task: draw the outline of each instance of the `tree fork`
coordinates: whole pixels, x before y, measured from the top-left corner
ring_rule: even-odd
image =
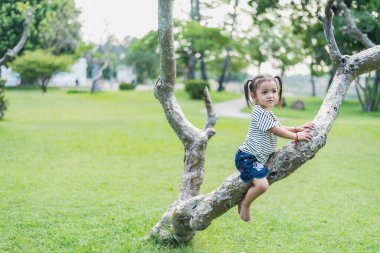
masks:
[[[162,243],[176,244],[190,242],[194,237],[196,232],[206,229],[213,220],[226,212],[242,200],[250,185],[243,182],[236,171],[229,177],[214,191],[205,195],[198,195],[200,186],[203,180],[203,170],[205,151],[208,141],[215,133],[213,127],[216,121],[216,117],[212,112],[211,99],[206,104],[208,115],[208,122],[203,130],[195,128],[185,117],[175,99],[174,93],[175,75],[175,64],[172,27],[172,14],[173,0],[159,0],[159,38],[161,65],[160,80],[156,83],[154,91],[157,98],[161,103],[168,121],[171,126],[184,145],[185,149],[185,169],[180,192],[176,201],[172,203],[161,219],[153,228],[150,233],[150,238]],[[267,164],[270,172],[268,178],[270,184],[285,178],[291,174],[303,164],[314,157],[318,151],[326,144],[328,134],[339,111],[340,107],[352,81],[359,75],[380,68],[380,46],[373,47],[351,56],[341,55],[333,34],[331,7],[335,1],[329,0],[325,9],[325,17],[319,17],[324,23],[325,34],[329,47],[329,53],[337,68],[330,88],[316,116],[313,121],[315,125],[313,141],[308,142],[290,143],[275,152],[270,158]],[[200,177],[195,181],[193,176]]]

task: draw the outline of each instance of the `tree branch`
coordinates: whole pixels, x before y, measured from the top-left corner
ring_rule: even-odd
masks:
[[[334,63],[334,65],[339,66],[341,65],[341,62],[342,56],[338,47],[336,43],[333,31],[333,27],[332,22],[333,13],[331,9],[335,0],[328,0],[328,1],[325,8],[325,17],[323,18],[319,14],[318,18],[322,21],[323,21],[324,27],[324,31],[326,39],[328,44],[329,52],[331,58]]]
[[[28,9],[25,14],[25,20],[23,26],[23,32],[21,37],[19,41],[16,46],[12,49],[8,49],[6,53],[4,55],[0,60],[0,66],[1,66],[12,60],[17,54],[21,51],[25,44],[28,36],[29,25],[32,19],[32,10],[30,9]]]
[[[156,97],[160,102],[164,110],[167,119],[172,128],[185,146],[191,146],[195,138],[203,138],[206,142],[208,138],[203,131],[199,130],[188,121],[178,104],[174,95],[174,90],[176,74],[175,59],[173,36],[172,12],[174,0],[159,0],[158,19],[159,26],[158,35],[160,54],[160,79],[154,87],[154,92]]]
[[[355,54],[348,58],[347,63],[345,66],[345,71],[349,72],[352,71],[352,78],[354,78],[361,75],[362,74],[370,72],[380,68],[380,45],[377,45],[377,46],[364,50],[356,54]]]
[[[207,114],[207,120],[205,124],[204,129],[206,132],[206,134],[208,137],[209,140],[216,132],[213,128],[215,125],[217,121],[217,118],[213,108],[210,94],[207,87],[205,87],[204,92],[204,100],[206,108]]]
[[[344,16],[345,19],[348,26],[348,32],[349,32],[355,36],[366,48],[370,48],[376,46],[376,44],[369,39],[367,35],[367,34],[361,32],[361,30],[357,27],[356,23],[353,18],[350,10],[344,2],[345,1],[340,0],[339,3],[339,7],[343,10]]]

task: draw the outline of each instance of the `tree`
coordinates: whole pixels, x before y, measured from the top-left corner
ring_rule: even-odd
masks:
[[[0,59],[0,68],[3,64],[4,65],[10,61],[21,51],[25,44],[27,40],[28,35],[29,27],[32,17],[32,13],[31,9],[28,9],[25,14],[25,20],[23,26],[23,31],[20,38],[19,39],[18,43],[11,49],[6,49],[4,54]]]
[[[147,78],[152,79],[157,77],[159,72],[159,56],[158,52],[157,31],[151,31],[140,39],[136,39],[131,42],[128,48],[126,59],[126,64],[135,66],[137,77],[137,81],[141,83],[145,83]]]
[[[222,70],[220,76],[218,80],[218,91],[222,91],[224,90],[224,86],[223,85],[225,81],[227,72],[231,62],[231,58],[230,53],[232,49],[229,45],[226,50],[226,55],[223,63]],[[239,4],[239,0],[235,0],[234,3],[233,12],[230,14],[232,22],[231,21],[230,28],[230,39],[232,42],[233,38],[233,33],[234,33],[237,21],[237,9]]]
[[[159,24],[159,37],[161,67],[160,78],[156,83],[154,90],[155,95],[162,105],[168,122],[183,144],[185,149],[184,166],[184,174],[178,198],[168,209],[150,233],[149,237],[162,243],[185,243],[191,241],[197,231],[204,230],[211,224],[212,220],[220,216],[241,201],[249,186],[241,181],[237,172],[227,178],[221,186],[211,193],[204,195],[198,195],[203,180],[205,152],[208,141],[215,133],[214,127],[216,120],[211,104],[210,98],[206,89],[205,102],[208,114],[207,122],[202,130],[195,127],[188,121],[176,101],[174,93],[175,77],[176,72],[172,25],[172,16],[173,0],[159,0],[158,10]],[[325,145],[327,136],[339,111],[341,105],[351,83],[356,77],[367,72],[380,68],[380,45],[371,48],[352,55],[342,55],[336,43],[332,30],[332,7],[335,0],[328,0],[325,10],[325,17],[320,17],[324,25],[325,34],[331,58],[337,69],[333,82],[319,111],[313,121],[315,125],[313,141],[295,144],[290,143],[274,153],[267,164],[270,171],[268,178],[269,182],[273,183],[286,177],[292,173],[304,163],[313,158],[320,148]]]
[[[24,15],[26,15],[23,27],[23,31],[21,36],[17,44],[11,49],[7,49],[5,54],[0,58],[0,68],[2,67],[1,66],[6,64],[15,58],[17,54],[21,51],[25,44],[28,36],[29,26],[32,16],[32,12],[29,8]],[[0,70],[0,119],[4,118],[4,114],[8,107],[9,103],[4,94],[5,82],[1,77],[1,68]]]
[[[77,44],[80,39],[80,24],[78,21],[80,12],[75,8],[74,0],[8,0],[4,1],[0,1],[0,55],[4,54],[6,50],[16,44],[19,39],[19,35],[23,33],[24,13],[29,8],[33,10],[33,17],[30,23],[28,40],[25,46],[25,50],[48,49],[48,48],[56,54],[67,53],[73,53]]]
[[[53,74],[59,71],[66,71],[68,67],[72,62],[72,58],[68,56],[56,56],[48,51],[40,50],[34,51],[26,51],[23,56],[19,57],[14,61],[11,64],[12,69],[19,73],[22,83],[26,85],[33,85],[38,82],[43,92],[47,92],[47,86]]]
[[[377,111],[380,101],[380,70],[375,70],[375,78],[366,77],[365,80],[364,87],[360,82],[359,78],[357,78],[356,83],[356,89],[358,97],[362,110],[363,111],[369,111],[367,112]],[[376,45],[369,37],[358,28],[349,8],[347,6],[344,1],[340,0],[338,7],[342,10],[344,19],[347,26],[346,31],[347,34],[356,39],[366,48],[370,48]],[[368,13],[364,16],[367,24],[365,28],[369,32],[372,30],[378,30],[380,33],[380,22],[373,22],[374,20],[368,17]],[[372,6],[377,7],[377,17],[380,21],[380,2],[378,6],[374,5]],[[380,36],[376,33],[370,37],[380,42]]]
[[[222,33],[222,30],[218,28],[213,28],[202,25],[195,21],[191,21],[180,25],[179,30],[180,30],[176,35],[179,44],[176,48],[180,60],[185,66],[187,79],[195,79],[195,67],[198,61],[203,61],[201,67],[202,79],[207,79],[205,63],[209,60],[218,58],[223,48],[230,44],[230,39]]]
[[[39,29],[42,44],[48,48],[52,49],[53,53],[57,55],[65,53],[74,53],[78,44],[80,41],[80,29],[81,25],[79,19],[80,11],[76,9],[74,0],[52,0],[45,3],[46,7],[46,11],[44,19],[40,22]]]

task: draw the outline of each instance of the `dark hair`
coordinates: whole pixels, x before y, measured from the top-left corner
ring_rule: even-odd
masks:
[[[274,81],[279,87],[279,100],[281,103],[282,93],[282,80],[280,76],[274,76],[274,77],[268,74],[260,74],[251,79],[252,80],[247,80],[244,84],[244,91],[246,102],[249,108],[251,108],[250,104],[254,105],[250,99],[250,93],[254,93],[255,94],[259,85],[264,82],[269,81]]]

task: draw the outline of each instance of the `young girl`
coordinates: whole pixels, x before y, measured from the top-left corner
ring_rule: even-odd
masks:
[[[313,123],[306,123],[297,127],[287,127],[281,125],[270,109],[281,100],[282,92],[282,83],[281,78],[277,76],[273,77],[267,74],[261,74],[244,83],[244,91],[247,104],[250,108],[253,100],[255,105],[251,113],[248,131],[245,141],[239,148],[235,156],[235,164],[240,173],[240,178],[245,182],[252,182],[253,184],[249,189],[241,203],[237,206],[241,219],[246,222],[250,222],[250,205],[255,199],[266,191],[269,186],[268,180],[265,178],[268,174],[268,169],[265,165],[271,153],[275,152],[277,136],[288,139],[293,139],[296,141],[304,140],[309,142],[312,138],[311,131],[314,127]]]

